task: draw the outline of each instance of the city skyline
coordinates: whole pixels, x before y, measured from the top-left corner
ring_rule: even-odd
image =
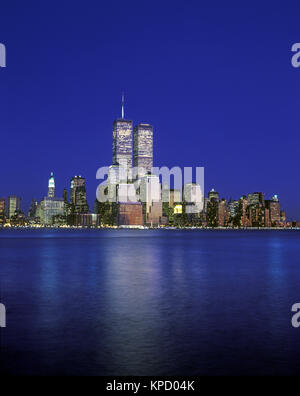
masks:
[[[70,183],[70,192],[65,187],[61,196],[56,196],[55,174],[51,171],[48,183],[48,193],[40,202],[32,198],[28,217],[21,209],[21,197],[11,196],[0,199],[0,223],[9,225],[54,226],[129,226],[222,227],[240,227],[244,228],[253,227],[299,227],[300,222],[288,221],[277,194],[273,195],[271,199],[266,199],[265,194],[261,192],[255,192],[242,195],[239,200],[221,198],[219,192],[212,188],[205,196],[204,179],[199,184],[192,181],[187,183],[180,175],[181,182],[176,174],[173,187],[163,173],[159,176],[156,171],[165,167],[154,167],[154,152],[153,147],[154,133],[152,124],[140,123],[133,128],[134,122],[125,119],[124,104],[124,94],[122,94],[121,102],[122,110],[122,118],[116,119],[113,123],[112,134],[112,165],[102,168],[107,177],[105,183],[100,184],[92,212],[89,208],[85,177],[79,176],[72,177]],[[184,183],[180,189],[174,189],[177,182]]]
[[[108,5],[101,9],[96,3],[92,11],[73,5],[72,11],[62,5],[58,16],[51,7],[41,16],[39,9],[20,5],[19,24],[28,26],[22,37],[13,29],[15,25],[13,7],[9,4],[2,6],[0,20],[0,36],[7,49],[7,67],[0,70],[1,98],[1,127],[3,139],[1,196],[21,195],[27,212],[32,198],[40,199],[41,187],[53,169],[56,176],[56,191],[63,190],[70,176],[82,173],[86,178],[89,206],[93,204],[97,182],[95,174],[99,167],[110,163],[111,122],[120,112],[120,90],[126,93],[126,117],[136,120],[136,125],[148,119],[155,128],[156,163],[168,166],[204,166],[206,170],[206,191],[217,188],[222,196],[238,198],[243,192],[262,191],[268,196],[278,194],[290,218],[300,219],[298,175],[299,137],[297,121],[299,73],[291,64],[291,45],[298,40],[297,4],[293,10],[274,3],[271,14],[267,5],[261,4],[256,8],[220,4],[217,9],[204,4],[182,9],[178,4],[160,5],[160,14],[155,13],[157,8],[133,2],[116,8]],[[81,20],[86,29],[78,33],[78,25]],[[54,20],[56,28],[55,36],[51,32]],[[142,29],[155,23],[156,29]],[[286,28],[278,32],[278,24]],[[112,18],[116,22],[114,27],[110,22]]]
[[[197,225],[217,227],[233,226],[250,227],[262,227],[283,226],[288,219],[299,225],[296,219],[287,218],[286,213],[280,204],[278,195],[274,194],[270,200],[266,200],[264,192],[255,192],[242,195],[240,199],[224,198],[213,188],[208,192],[195,182],[183,184],[181,190],[174,190],[175,186],[164,185],[163,178],[158,177],[153,171],[154,161],[154,131],[153,126],[147,123],[136,124],[131,120],[125,119],[125,98],[122,92],[121,101],[121,111],[122,117],[114,120],[112,130],[112,164],[109,168],[107,175],[107,198],[120,204],[118,219],[112,220],[119,222],[121,218],[126,222],[132,216],[136,219],[145,218],[136,225],[168,225],[176,213],[189,217],[189,224],[195,222],[193,216],[197,214]],[[98,225],[103,224],[103,218],[89,220],[81,215],[99,214],[99,202],[97,210],[94,202],[94,209],[90,210],[87,198],[86,179],[81,176],[75,176],[71,178],[69,195],[67,188],[63,189],[62,195],[56,195],[56,186],[54,174],[52,171],[48,180],[48,195],[39,201],[32,197],[29,211],[22,211],[21,205],[22,197],[13,195],[1,199],[2,203],[1,224],[5,223],[2,218],[5,212],[7,219],[14,218],[15,214],[19,213],[29,219],[38,218],[42,225],[52,225],[55,220],[57,225]],[[140,179],[139,198],[133,188],[133,183]],[[179,192],[181,199],[176,201],[169,194]],[[164,201],[165,192],[169,193],[168,200]],[[142,203],[142,207],[137,207],[138,200]],[[129,205],[129,200],[133,202],[126,208],[126,201]],[[184,209],[182,205],[185,201],[186,205]],[[168,207],[163,206],[169,201]],[[170,218],[170,208],[173,213]]]

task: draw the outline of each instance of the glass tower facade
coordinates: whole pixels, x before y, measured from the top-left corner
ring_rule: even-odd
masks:
[[[133,142],[133,130],[132,121],[127,120],[123,119],[119,119],[114,122],[113,127],[113,165],[118,165],[126,169],[127,169],[128,179],[131,180],[132,160],[132,156],[133,152],[132,148]]]
[[[135,127],[134,132],[134,167],[139,168],[138,171],[137,177],[140,178],[147,174],[151,174],[153,165],[153,127],[148,124],[140,124]]]

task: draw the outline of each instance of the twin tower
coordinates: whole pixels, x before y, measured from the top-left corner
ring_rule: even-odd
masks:
[[[148,124],[139,124],[134,129],[134,139],[133,136],[133,125],[132,121],[124,119],[124,111],[122,106],[122,114],[123,118],[115,120],[113,126],[113,165],[118,165],[128,170],[128,178],[131,179],[131,177],[140,178],[147,174],[151,174],[153,165],[153,127]],[[138,174],[133,176],[131,172],[133,167],[138,170]]]

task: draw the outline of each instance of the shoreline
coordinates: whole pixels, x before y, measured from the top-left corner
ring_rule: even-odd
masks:
[[[160,227],[126,226],[106,226],[102,227],[62,226],[61,227],[55,226],[8,226],[4,227],[0,227],[0,232],[3,230],[142,230],[150,230],[185,231],[245,231],[300,231],[300,227],[242,227],[238,228],[228,227]]]

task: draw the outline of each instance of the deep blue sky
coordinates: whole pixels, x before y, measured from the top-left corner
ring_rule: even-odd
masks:
[[[269,196],[277,192],[289,216],[300,220],[299,146],[300,70],[291,66],[291,45],[300,41],[299,2],[281,1],[264,2],[200,1],[62,1],[47,1],[12,1],[0,3],[0,41],[7,46],[7,69],[0,69],[0,86],[1,174],[0,195],[18,194],[22,196],[25,210],[32,197],[40,198],[47,193],[47,180],[51,170],[55,173],[58,196],[67,187],[72,176],[78,173],[86,177],[89,201],[93,203],[97,182],[95,175],[98,167],[111,164],[112,146],[112,121],[120,115],[120,96],[123,89],[126,94],[126,116],[136,122],[149,122],[155,126],[155,166],[205,166],[206,192],[214,186],[225,198],[238,198],[243,194],[255,191],[263,191]]]

